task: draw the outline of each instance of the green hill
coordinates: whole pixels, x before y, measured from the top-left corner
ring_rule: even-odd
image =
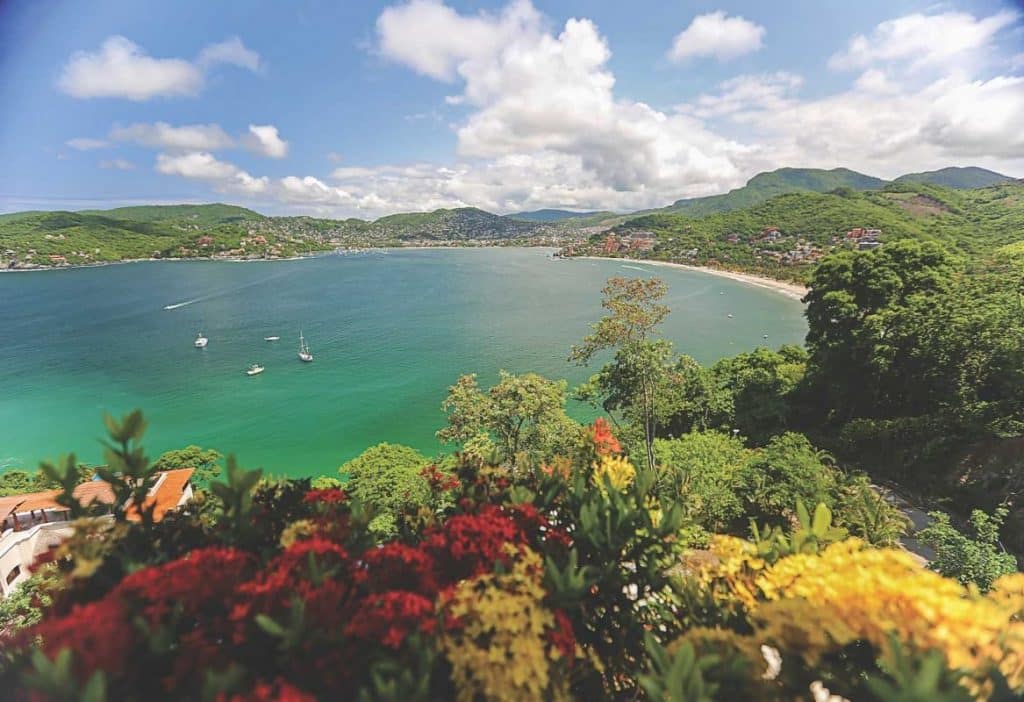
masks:
[[[962,254],[975,265],[986,265],[999,248],[1024,240],[1024,182],[1010,181],[985,188],[962,190],[906,181],[887,185],[883,190],[841,190],[829,193],[797,192],[780,195],[753,206],[699,217],[661,211],[630,219],[614,228],[617,235],[632,236],[640,232],[652,232],[658,241],[647,257],[754,271],[785,279],[802,280],[816,259],[834,248],[854,245],[844,237],[852,228],[881,229],[881,241],[907,237],[938,241]],[[603,241],[603,234],[591,237],[595,247]],[[777,228],[780,234],[766,237],[767,228]]]
[[[469,208],[439,209],[432,212],[404,213],[383,217],[373,222],[373,228],[386,238],[396,238],[400,240],[419,239],[444,240],[489,239],[503,239],[532,236],[540,226],[537,222],[526,222],[493,214],[477,208]]]
[[[698,217],[720,212],[727,212],[756,205],[779,195],[799,191],[827,192],[840,188],[851,188],[855,190],[870,190],[882,188],[887,181],[843,168],[827,170],[800,168],[782,168],[770,172],[760,173],[749,180],[745,186],[720,195],[678,200],[670,206],[653,212],[673,212]]]
[[[615,217],[615,213],[603,211],[578,212],[560,209],[541,209],[539,210],[513,213],[506,216],[518,220],[536,222],[556,222],[580,218],[592,218],[599,215],[603,215],[607,217]]]
[[[899,177],[893,182],[900,183],[910,182],[917,183],[925,183],[957,189],[970,189],[981,188],[1014,180],[1009,176],[978,167],[947,167],[939,170],[907,174]]]
[[[175,222],[206,226],[225,223],[265,219],[264,215],[242,207],[218,203],[194,205],[187,204],[177,205],[120,207],[108,210],[85,210],[81,214],[96,214],[118,219],[142,222]]]

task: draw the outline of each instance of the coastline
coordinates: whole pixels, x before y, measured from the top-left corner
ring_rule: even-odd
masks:
[[[621,261],[633,264],[644,264],[656,266],[679,268],[708,274],[772,290],[800,302],[810,289],[798,284],[774,279],[758,275],[715,268],[672,262],[641,259],[625,259],[595,256],[580,256],[580,259],[612,261]]]

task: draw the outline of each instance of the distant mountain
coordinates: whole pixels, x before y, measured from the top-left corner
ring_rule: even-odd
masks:
[[[429,212],[395,214],[375,220],[372,226],[382,237],[402,239],[462,240],[469,239],[504,239],[533,235],[542,224],[535,222],[523,221],[490,213],[477,208],[441,209]]]
[[[779,195],[796,192],[827,192],[843,187],[859,190],[877,190],[887,185],[884,180],[843,168],[829,170],[801,168],[782,168],[777,170],[758,174],[749,180],[745,186],[720,195],[678,200],[670,206],[654,211],[677,213],[697,217],[755,206]]]
[[[587,217],[592,217],[596,215],[601,215],[614,216],[614,213],[603,211],[578,212],[560,209],[541,209],[539,210],[514,213],[505,216],[513,219],[525,221],[538,222],[556,222],[571,219]]]
[[[167,222],[172,221],[203,226],[265,219],[264,215],[242,207],[218,203],[193,205],[189,204],[175,205],[161,205],[124,207],[105,210],[85,210],[78,214],[97,215],[117,219],[139,222]]]
[[[907,174],[896,178],[894,182],[899,183],[911,182],[916,183],[925,183],[958,189],[972,189],[985,187],[1015,180],[1011,177],[979,167],[948,167],[939,170]]]

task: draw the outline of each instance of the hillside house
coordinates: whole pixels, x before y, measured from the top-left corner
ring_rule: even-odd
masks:
[[[0,498],[0,598],[5,597],[30,575],[29,570],[38,557],[50,548],[58,545],[73,533],[68,509],[56,502],[58,489]],[[191,499],[193,495],[191,480],[193,468],[160,472],[143,505],[154,507],[154,519],[159,521],[169,512],[176,509]],[[84,505],[91,505],[101,508],[109,514],[114,502],[114,494],[109,482],[94,480],[76,486],[73,495]],[[129,504],[128,519],[138,521],[140,516]]]

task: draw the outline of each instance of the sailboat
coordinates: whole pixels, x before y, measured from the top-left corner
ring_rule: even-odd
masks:
[[[313,362],[313,357],[301,331],[300,332],[300,345],[298,353],[299,359],[304,362]]]
[[[208,339],[204,336],[200,331],[194,343],[195,348],[205,348],[208,343]]]

